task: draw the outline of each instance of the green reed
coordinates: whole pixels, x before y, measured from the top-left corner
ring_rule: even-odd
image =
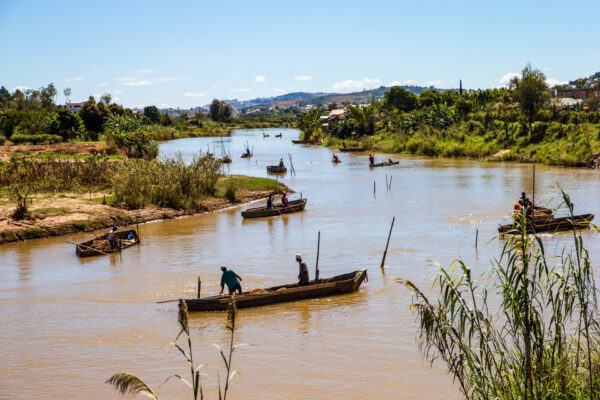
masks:
[[[194,400],[200,399],[204,399],[204,393],[201,379],[204,375],[200,371],[204,364],[198,364],[194,361],[193,350],[188,320],[188,311],[185,301],[180,300],[178,322],[180,326],[180,331],[171,345],[183,355],[190,370],[190,376],[189,380],[177,374],[172,375],[166,378],[161,384],[159,388],[172,378],[177,378],[189,387],[192,391]],[[235,341],[234,338],[236,326],[236,318],[237,310],[234,301],[228,313],[228,323],[224,326],[225,330],[229,331],[229,346],[227,354],[223,351],[219,345],[214,344],[219,351],[225,367],[226,379],[222,386],[219,378],[218,392],[219,400],[226,400],[230,387],[230,383],[238,372],[232,369],[232,358],[233,354],[242,344],[234,345]],[[126,395],[132,398],[139,394],[143,395],[154,400],[158,400],[159,398],[155,391],[141,379],[135,375],[128,373],[118,373],[113,375],[105,382],[115,387],[122,395]],[[178,344],[179,338],[185,334],[187,347],[186,349]]]
[[[499,259],[494,261],[490,276],[485,276],[486,285],[474,280],[470,269],[462,260],[455,260],[448,269],[438,264],[434,284],[440,292],[437,301],[432,301],[409,280],[398,278],[415,295],[411,310],[416,311],[419,328],[418,340],[424,358],[430,362],[440,358],[458,383],[465,399],[594,399],[600,391],[598,376],[600,372],[600,329],[596,294],[597,290],[588,250],[584,248],[581,234],[573,229],[573,244],[558,257],[559,262],[551,267],[542,239],[537,235],[528,235],[526,231],[526,219],[523,212],[515,223],[515,235],[511,236],[504,246]],[[568,195],[562,191],[563,202],[573,218],[573,207]]]

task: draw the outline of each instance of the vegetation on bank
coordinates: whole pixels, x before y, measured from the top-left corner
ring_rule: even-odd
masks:
[[[450,157],[491,157],[503,150],[500,159],[527,162],[540,162],[554,165],[575,166],[588,165],[592,156],[600,151],[600,103],[595,99],[589,99],[585,105],[563,107],[550,96],[543,73],[528,66],[523,71],[521,77],[515,78],[507,88],[482,90],[461,93],[453,90],[441,93],[433,90],[425,90],[417,96],[399,87],[394,87],[385,93],[381,101],[373,100],[367,105],[346,105],[346,119],[332,122],[327,129],[323,128],[321,117],[326,114],[322,109],[313,109],[298,117],[298,127],[302,130],[304,139],[322,139],[325,145],[338,146],[344,141],[348,145],[359,145],[376,151]]]
[[[480,282],[476,281],[470,268],[458,259],[448,268],[438,265],[433,286],[440,291],[437,300],[431,299],[407,279],[399,279],[414,295],[411,309],[416,313],[419,329],[419,342],[424,358],[428,361],[441,360],[455,379],[466,399],[594,399],[600,392],[600,319],[598,315],[597,290],[589,251],[584,247],[582,237],[577,231],[573,231],[573,243],[561,253],[557,263],[553,267],[541,237],[526,233],[526,219],[523,211],[514,226],[518,234],[508,239],[498,260],[494,261],[489,276],[483,276]],[[568,196],[563,192],[564,205],[573,217],[573,207]]]

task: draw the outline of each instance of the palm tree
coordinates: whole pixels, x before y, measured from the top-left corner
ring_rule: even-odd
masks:
[[[348,105],[347,111],[350,121],[357,126],[357,130],[360,135],[373,135],[375,132],[375,119],[378,109],[377,105],[373,97],[370,103],[366,105]]]

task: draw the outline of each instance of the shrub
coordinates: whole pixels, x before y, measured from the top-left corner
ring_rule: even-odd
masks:
[[[6,142],[6,138],[2,135],[0,135],[0,145],[2,145]]]
[[[147,132],[140,130],[129,132],[112,131],[107,134],[107,142],[110,148],[112,144],[113,144],[120,149],[124,150],[127,156],[133,158],[153,159],[157,157],[159,149],[157,141],[153,139],[152,135]]]
[[[13,143],[18,144],[26,143],[37,144],[49,144],[60,143],[62,140],[61,136],[56,135],[44,134],[37,135],[17,134],[13,134],[10,139]]]

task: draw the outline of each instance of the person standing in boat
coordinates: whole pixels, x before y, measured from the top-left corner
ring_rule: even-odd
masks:
[[[339,163],[339,159],[337,155],[335,154],[333,154],[333,162],[335,163]]]
[[[283,207],[287,207],[289,204],[288,197],[287,199],[287,194],[284,192],[282,196],[281,201]]]
[[[298,281],[299,279],[298,285],[301,286],[305,286],[309,284],[309,275],[308,268],[306,263],[302,261],[302,258],[300,254],[296,254],[295,259],[296,257],[296,260],[299,264],[299,270]]]
[[[115,250],[117,247],[117,241],[115,235],[118,228],[118,226],[114,225],[109,232],[107,237],[110,244],[112,250]]]
[[[227,285],[229,291],[229,295],[231,295],[237,291],[239,295],[242,294],[242,290],[240,282],[243,279],[232,270],[228,269],[224,264],[221,267],[222,272],[221,283],[221,290],[219,294],[221,295],[223,292],[225,284]]]
[[[267,208],[269,209],[273,209],[273,193],[271,193],[268,195],[267,204]]]
[[[532,214],[533,212],[533,204],[530,199],[526,196],[525,192],[522,192],[521,199],[520,197],[519,203],[524,210],[525,214],[528,216]]]
[[[375,159],[373,155],[371,154],[369,154],[369,160],[370,166],[373,166],[375,161]]]
[[[279,166],[280,168],[284,168],[285,167],[283,159],[281,158],[279,162]]]

